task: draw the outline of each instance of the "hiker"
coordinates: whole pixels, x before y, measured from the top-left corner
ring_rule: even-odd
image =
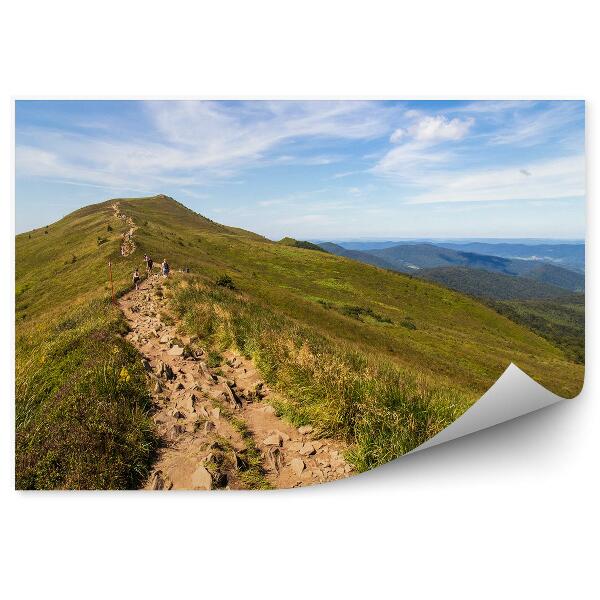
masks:
[[[135,289],[138,290],[139,288],[140,277],[138,269],[136,268],[133,274],[133,282],[135,286]]]
[[[164,258],[161,267],[163,277],[167,278],[169,274],[170,268],[168,263],[167,262],[166,258]]]
[[[153,267],[153,261],[149,256],[145,255],[145,257],[144,257],[146,262],[147,270],[148,275],[151,275]]]

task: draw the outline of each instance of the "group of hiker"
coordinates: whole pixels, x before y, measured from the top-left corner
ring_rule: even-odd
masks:
[[[144,260],[146,264],[146,272],[149,277],[152,273],[154,263],[152,258],[146,254],[144,256]],[[170,267],[165,257],[160,265],[162,276],[165,278],[169,277]],[[133,274],[133,282],[137,291],[139,288],[139,284],[141,280],[140,274],[138,269],[136,268]]]

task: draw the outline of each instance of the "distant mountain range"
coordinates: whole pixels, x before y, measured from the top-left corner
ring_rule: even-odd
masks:
[[[354,250],[345,248],[339,244],[327,243],[318,244],[324,249],[331,253],[396,271],[418,275],[421,270],[445,267],[459,267],[502,274],[508,276],[524,278],[573,292],[584,291],[584,277],[582,271],[563,267],[538,259],[537,254],[538,245],[525,246],[520,244],[515,244],[513,249],[505,248],[510,244],[488,244],[476,243],[464,245],[478,248],[502,246],[502,251],[517,253],[525,247],[529,250],[529,258],[509,258],[497,255],[461,250],[446,246],[429,243],[418,243],[410,242],[366,250]],[[508,279],[486,277],[480,287],[494,293],[489,297],[500,297],[509,289],[522,289],[521,284],[509,286]],[[544,256],[551,256],[555,258],[569,256],[569,250],[559,248],[563,246],[571,249],[571,260],[576,261],[581,250],[578,245],[559,244],[555,246],[543,245]],[[453,288],[469,293],[475,279],[485,277],[480,273],[470,273],[467,278],[465,271],[459,271],[451,277],[456,286],[461,282],[469,282],[465,288],[459,287]],[[551,292],[551,288],[544,288],[540,297],[547,298]],[[447,272],[443,277],[450,277]]]
[[[505,243],[488,243],[471,242],[467,243],[440,243],[436,245],[459,251],[480,253],[521,260],[533,260],[550,263],[583,273],[585,269],[585,244],[541,244]]]

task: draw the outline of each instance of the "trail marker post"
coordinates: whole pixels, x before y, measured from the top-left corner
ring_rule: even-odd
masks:
[[[116,305],[116,301],[114,291],[114,287],[112,273],[112,263],[110,260],[108,263],[109,268],[109,272],[111,287],[112,302]]]

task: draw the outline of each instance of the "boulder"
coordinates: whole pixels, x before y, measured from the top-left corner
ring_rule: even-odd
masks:
[[[212,490],[212,477],[210,473],[203,465],[199,465],[192,475],[190,481],[192,489],[197,490]]]
[[[298,476],[300,476],[304,470],[305,466],[305,464],[303,460],[299,458],[295,458],[291,461],[290,465],[292,469],[293,472]]]
[[[281,446],[283,441],[281,437],[278,433],[273,433],[263,440],[263,444],[267,446]]]
[[[309,443],[304,444],[300,450],[299,453],[302,455],[309,456],[313,454],[315,454],[316,451],[312,443],[308,442]]]
[[[196,396],[192,393],[193,394],[187,394],[180,400],[177,403],[190,412],[195,412],[195,407],[197,400]]]

